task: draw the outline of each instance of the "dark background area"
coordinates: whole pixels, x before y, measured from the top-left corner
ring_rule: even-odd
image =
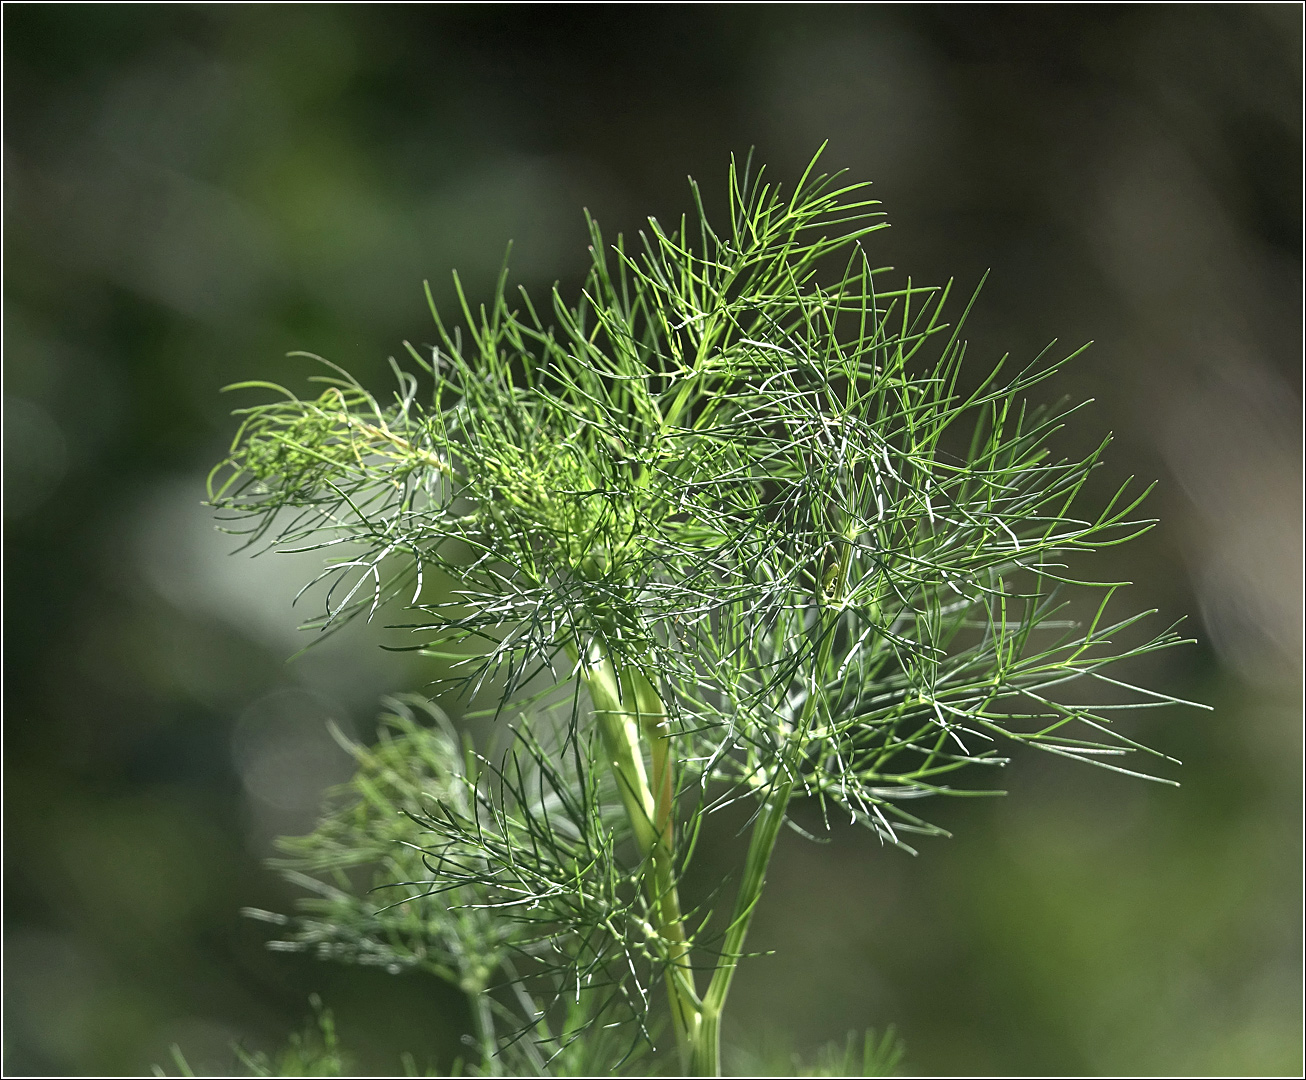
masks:
[[[876,259],[918,282],[955,279],[964,294],[992,269],[968,335],[977,368],[1007,351],[1026,361],[1049,341],[1096,344],[1051,389],[1097,400],[1065,445],[1115,431],[1107,480],[1159,478],[1149,536],[1082,569],[1135,582],[1130,602],[1188,622],[1199,643],[1134,671],[1141,680],[1216,707],[1146,713],[1134,729],[1184,762],[1177,791],[1026,753],[1002,777],[1010,797],[932,807],[955,838],[928,842],[917,859],[838,829],[826,847],[784,837],[750,944],[776,954],[747,962],[735,984],[725,1042],[779,1060],[855,1029],[897,1023],[916,1074],[1301,1074],[1301,491],[1302,15],[1301,6],[160,6],[4,5],[4,1071],[14,1074],[142,1073],[179,1043],[197,1069],[231,1069],[230,1041],[270,1049],[303,1022],[313,990],[336,1010],[343,1041],[365,1071],[395,1071],[405,1049],[423,1066],[449,1067],[467,1017],[441,986],[265,952],[266,927],[239,917],[243,904],[288,909],[293,893],[261,865],[274,836],[310,828],[323,789],[350,771],[324,720],[365,735],[380,694],[423,686],[422,663],[382,652],[380,629],[350,634],[287,664],[303,642],[290,601],[314,559],[236,556],[202,504],[205,475],[235,432],[222,384],[253,377],[305,387],[301,348],[342,363],[379,388],[402,340],[432,340],[421,280],[447,310],[456,266],[474,296],[487,290],[510,238],[515,277],[538,296],[555,280],[573,293],[586,264],[583,206],[613,235],[689,209],[687,173],[720,205],[729,155],[750,149],[788,184],[826,138],[826,164],[872,181],[894,227],[871,238]],[[727,832],[702,856],[705,867],[732,868],[741,854]]]

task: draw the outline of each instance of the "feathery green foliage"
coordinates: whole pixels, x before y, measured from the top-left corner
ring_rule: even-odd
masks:
[[[1108,439],[1082,459],[1057,457],[1052,439],[1079,408],[1026,405],[1026,396],[1067,362],[1044,355],[1010,374],[1004,359],[978,384],[961,379],[963,320],[943,321],[949,288],[888,287],[867,246],[884,221],[863,185],[817,174],[815,159],[791,194],[732,164],[725,227],[712,227],[694,186],[695,213],[670,231],[651,219],[638,245],[608,244],[591,220],[592,267],[577,303],[554,292],[546,309],[508,292],[506,267],[489,302],[474,309],[460,288],[461,326],[434,315],[439,341],[393,366],[398,390],[380,399],[332,364],[313,400],[264,382],[279,400],[246,408],[230,456],[210,476],[211,500],[252,546],[334,553],[322,575],[321,631],[402,604],[411,646],[445,662],[442,690],[492,696],[494,713],[513,721],[514,743],[502,758],[475,755],[429,707],[398,703],[377,749],[352,748],[361,766],[350,798],[311,837],[289,844],[289,871],[318,894],[291,925],[290,945],[338,959],[430,970],[485,1004],[478,1031],[483,1069],[566,1070],[578,1046],[602,1047],[610,1069],[647,1039],[659,981],[686,1070],[718,1073],[720,1018],[790,800],[806,797],[908,850],[911,835],[941,833],[911,809],[923,796],[980,793],[956,783],[964,766],[1003,766],[1007,746],[1020,743],[1137,776],[1118,759],[1147,749],[1113,729],[1113,711],[1174,701],[1107,673],[1113,663],[1181,643],[1173,628],[1137,639],[1142,614],[1114,615],[1116,584],[1081,580],[1067,560],[1138,536],[1153,524],[1135,514],[1145,494],[1128,482],[1097,508],[1080,505]],[[742,800],[753,807],[750,844],[725,929],[682,909],[678,888],[701,828],[714,812]]]

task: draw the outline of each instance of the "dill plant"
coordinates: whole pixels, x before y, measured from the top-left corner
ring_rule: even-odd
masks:
[[[925,796],[981,794],[956,774],[1002,766],[1015,743],[1134,775],[1118,759],[1147,749],[1114,728],[1113,711],[1176,701],[1107,673],[1113,664],[1181,643],[1174,628],[1122,644],[1145,614],[1114,614],[1118,583],[1081,580],[1069,561],[1148,530],[1131,480],[1096,508],[1081,506],[1108,439],[1083,458],[1058,457],[1050,443],[1080,406],[1029,406],[1026,396],[1076,354],[962,380],[962,317],[945,322],[949,287],[890,286],[870,255],[872,234],[886,225],[864,185],[817,173],[819,153],[790,193],[732,161],[724,223],[712,226],[693,183],[694,212],[668,230],[652,218],[636,244],[608,244],[590,219],[592,266],[576,303],[553,291],[546,307],[508,289],[506,266],[489,301],[474,307],[456,278],[461,320],[451,324],[431,305],[437,340],[394,362],[395,392],[382,398],[327,361],[314,398],[263,381],[239,384],[276,397],[245,409],[230,455],[210,476],[210,500],[251,546],[328,552],[319,630],[402,608],[411,647],[439,659],[437,689],[485,702],[509,733],[506,748],[477,751],[426,698],[392,699],[376,746],[349,745],[359,769],[311,835],[284,841],[281,868],[311,894],[294,916],[254,913],[283,927],[281,948],[441,977],[467,993],[475,1028],[473,1068],[488,1073],[604,1073],[631,1067],[666,1025],[688,1074],[720,1074],[720,1022],[777,841],[798,798],[906,850],[913,835],[942,833],[914,811]],[[721,809],[749,807],[748,848],[731,884],[691,911],[680,889],[701,831]],[[896,1060],[896,1046],[867,1037],[862,1071]]]

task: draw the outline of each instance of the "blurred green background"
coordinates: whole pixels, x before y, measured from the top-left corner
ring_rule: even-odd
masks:
[[[1098,399],[1075,440],[1114,429],[1113,477],[1159,478],[1156,531],[1087,570],[1135,580],[1134,603],[1189,622],[1200,643],[1135,674],[1216,709],[1148,714],[1136,729],[1184,761],[1177,791],[1025,754],[1004,778],[1010,798],[934,806],[955,839],[929,842],[917,859],[839,830],[826,847],[784,838],[751,944],[776,951],[741,970],[725,1041],[782,1057],[867,1025],[898,1024],[912,1072],[928,1074],[1299,1074],[1301,1070],[1301,408],[1302,10],[1300,6],[156,6],[8,4],[4,9],[4,1070],[11,1074],[142,1073],[179,1042],[197,1069],[232,1069],[229,1042],[272,1049],[308,1015],[307,994],[320,990],[362,1070],[387,1073],[409,1049],[422,1066],[449,1066],[467,1017],[440,986],[265,952],[266,928],[238,916],[242,904],[287,909],[293,894],[260,865],[274,836],[308,829],[323,788],[349,773],[323,721],[366,735],[381,693],[423,686],[421,664],[371,647],[381,631],[353,634],[286,664],[302,643],[289,601],[308,569],[301,559],[236,557],[202,504],[204,476],[234,432],[220,385],[253,376],[304,386],[303,348],[348,366],[378,388],[402,339],[432,340],[421,280],[447,305],[452,266],[480,293],[513,238],[515,276],[538,294],[556,279],[573,291],[586,264],[583,205],[613,234],[688,208],[687,173],[718,199],[729,154],[751,147],[785,181],[829,138],[826,163],[875,182],[894,228],[873,238],[879,260],[920,281],[990,277],[969,334],[976,362],[1031,357],[1049,340],[1097,342],[1056,389]],[[725,869],[739,855],[726,833],[703,858]]]

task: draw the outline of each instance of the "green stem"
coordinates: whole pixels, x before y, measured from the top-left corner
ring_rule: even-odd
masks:
[[[655,844],[655,803],[648,779],[640,743],[637,703],[624,704],[621,684],[610,661],[602,659],[591,662],[584,678],[595,708],[595,717],[609,764],[617,781],[620,794],[642,856],[648,857]]]
[[[777,784],[765,802],[754,825],[743,876],[722,950],[707,991],[702,1002],[700,1027],[693,1051],[692,1064],[693,1076],[720,1076],[720,1019],[735,971],[742,956],[745,939],[765,882],[766,871],[784,821],[793,785],[787,780]]]
[[[666,726],[664,705],[645,676],[632,669],[618,676],[611,662],[604,658],[591,663],[585,676],[608,761],[612,768],[640,851],[651,867],[646,883],[658,933],[668,945],[665,980],[682,1066],[693,1076],[720,1076],[720,1019],[751,921],[765,883],[766,872],[785,817],[792,790],[792,780],[777,781],[764,802],[752,831],[744,872],[725,942],[705,997],[698,999],[674,874],[674,745]],[[641,734],[648,734],[651,745],[652,784],[643,757]],[[805,708],[799,726],[808,718]]]
[[[674,871],[674,756],[671,736],[666,730],[664,705],[645,676],[632,669],[618,677],[610,661],[603,659],[591,664],[585,676],[601,737],[640,851],[652,870],[645,880],[657,932],[667,945],[665,981],[678,1045],[684,1064],[690,1061],[700,1025],[700,1005],[689,960],[690,948],[684,929]],[[654,780],[650,786],[641,740],[641,729],[650,736]]]
[[[701,1013],[699,1026],[694,1039],[689,1065],[689,1074],[698,1077],[715,1077],[721,1075],[720,1062],[720,1013]]]
[[[691,1065],[694,1076],[720,1076],[720,1019],[735,971],[742,956],[745,939],[764,886],[766,873],[790,802],[793,784],[783,753],[772,782],[772,789],[765,797],[753,828],[743,876],[722,950],[701,1006],[699,1027],[694,1044]],[[847,566],[847,547],[845,543],[836,574],[822,592],[822,616],[817,627],[821,637],[817,649],[818,656],[812,683],[797,720],[797,730],[792,737],[800,744],[806,737],[821,690],[818,682],[819,674],[827,669],[833,644],[833,633],[838,616],[837,609],[829,602],[841,600]]]
[[[501,1075],[490,996],[484,990],[469,995],[476,1036],[483,1059],[482,1066],[487,1075],[494,1077]]]

